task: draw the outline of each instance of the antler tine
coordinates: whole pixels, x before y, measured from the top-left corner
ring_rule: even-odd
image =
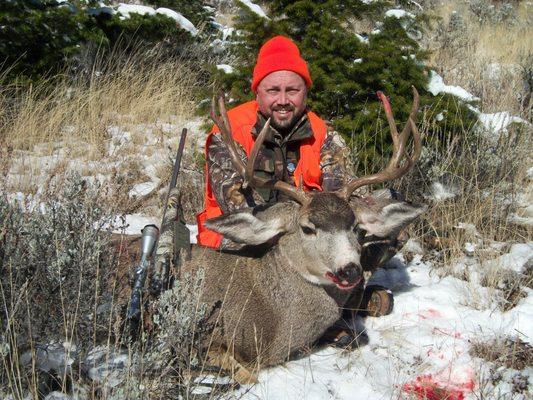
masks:
[[[243,177],[245,176],[245,166],[239,154],[235,145],[231,131],[231,128],[227,114],[226,108],[224,102],[224,95],[222,92],[218,99],[218,103],[220,114],[217,116],[215,96],[212,100],[210,116],[214,123],[218,126],[223,140],[228,150],[232,164],[238,173]]]
[[[419,157],[421,152],[421,140],[419,132],[415,124],[416,114],[418,109],[419,97],[416,87],[412,86],[413,92],[413,103],[409,117],[405,127],[399,135],[398,133],[390,104],[386,96],[381,92],[376,93],[383,104],[385,112],[389,125],[393,142],[393,153],[385,169],[375,174],[355,179],[340,189],[339,194],[347,200],[355,190],[361,187],[388,181],[401,177],[409,171]],[[412,131],[413,137],[413,150],[412,155],[407,154],[405,150],[408,138]],[[405,156],[405,162],[401,162]]]
[[[232,133],[224,101],[224,95],[222,92],[218,99],[218,108],[221,114],[217,114],[216,100],[213,96],[210,116],[214,123],[218,126],[223,140],[228,150],[231,161],[238,174],[244,179],[243,186],[244,188],[248,186],[255,187],[269,187],[281,191],[301,204],[307,204],[310,200],[310,196],[293,186],[285,182],[281,181],[268,180],[254,176],[254,167],[257,156],[268,131],[270,124],[270,119],[268,120],[258,136],[251,151],[249,159],[245,166],[238,152]]]
[[[302,190],[302,183],[299,189],[283,181],[275,180],[270,180],[254,176],[255,162],[260,149],[264,141],[270,125],[270,118],[269,118],[257,137],[252,148],[246,168],[245,180],[251,187],[269,187],[281,191],[301,204],[305,205],[309,203],[312,198]]]

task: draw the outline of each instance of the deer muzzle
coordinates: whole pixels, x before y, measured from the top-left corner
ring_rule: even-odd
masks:
[[[335,272],[327,272],[326,277],[334,283],[339,289],[346,290],[351,289],[361,282],[362,278],[362,272],[361,268],[354,263],[350,263]]]

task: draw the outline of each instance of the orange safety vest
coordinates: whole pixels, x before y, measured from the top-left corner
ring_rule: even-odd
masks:
[[[304,191],[321,190],[321,179],[320,158],[321,148],[326,136],[327,128],[325,122],[312,112],[307,112],[314,137],[302,140],[300,147],[300,158],[293,175],[295,185],[299,187],[300,175],[303,175]],[[228,116],[234,140],[242,146],[248,156],[250,155],[255,139],[251,132],[257,120],[258,105],[256,101],[250,101],[228,111]],[[207,178],[209,173],[206,162],[205,171],[206,180],[205,197],[205,209],[197,215],[198,230],[197,243],[204,246],[215,248],[219,247],[223,236],[204,227],[204,222],[208,219],[223,215]],[[207,161],[207,152],[212,135],[219,133],[218,127],[214,126],[207,138],[205,148]]]

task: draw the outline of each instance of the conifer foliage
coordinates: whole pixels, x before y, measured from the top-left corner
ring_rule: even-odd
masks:
[[[74,5],[66,5],[53,0],[36,1],[18,0],[0,1],[0,69],[8,69],[4,74],[9,77],[22,77],[26,79],[37,79],[45,75],[51,75],[58,72],[65,63],[69,59],[78,52],[80,43],[91,41],[99,42],[104,39],[103,35],[90,27],[88,14]]]
[[[15,81],[21,82],[36,81],[64,72],[67,66],[77,68],[82,64],[86,66],[91,64],[90,60],[79,61],[82,56],[90,59],[98,52],[101,56],[109,50],[150,49],[157,48],[159,52],[171,57],[180,55],[192,46],[201,45],[203,39],[194,37],[171,18],[161,13],[151,14],[132,13],[126,17],[116,12],[110,7],[96,0],[2,0],[0,4],[0,81],[5,83]],[[205,32],[212,26],[213,10],[206,7],[205,2],[200,0],[183,1],[179,0],[157,0],[151,3],[156,7],[166,7],[178,12],[191,21],[198,28],[205,27]],[[106,53],[113,57],[114,51]]]
[[[412,102],[412,84],[421,93],[421,108],[434,104],[436,114],[440,105],[426,91],[428,78],[424,63],[427,57],[413,37],[423,28],[423,18],[385,16],[385,10],[392,8],[392,3],[383,1],[366,3],[359,0],[342,1],[338,0],[298,1],[274,0],[264,4],[269,18],[260,17],[242,3],[241,8],[241,18],[234,40],[234,50],[243,62],[232,74],[222,78],[223,83],[237,102],[251,99],[250,79],[258,50],[266,40],[278,34],[286,35],[296,42],[309,65],[314,84],[309,95],[309,103],[312,109],[324,118],[331,120],[334,125],[358,150],[358,159],[371,161],[375,154],[386,152],[390,143],[388,136],[369,142],[368,138],[381,128],[388,129],[376,92],[380,90],[390,97],[396,119],[400,124],[406,121]],[[460,124],[460,119],[467,112],[463,107],[456,119],[457,111],[448,109],[447,133],[452,133]],[[353,23],[363,18],[376,21],[374,31],[356,33]],[[445,102],[447,107],[460,108],[456,103]]]

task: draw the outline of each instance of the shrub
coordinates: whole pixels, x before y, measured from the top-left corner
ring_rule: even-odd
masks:
[[[14,345],[29,346],[33,341],[68,340],[87,343],[102,335],[108,336],[111,301],[107,286],[111,272],[112,258],[109,235],[103,227],[110,221],[110,211],[101,205],[102,190],[90,187],[79,177],[72,176],[63,181],[58,181],[45,190],[41,202],[33,205],[10,202],[5,196],[0,196],[0,279],[2,294],[0,298],[2,313],[2,331],[11,336]]]
[[[98,55],[111,58],[126,52],[145,50],[145,58],[150,61],[155,52],[160,56],[164,53],[167,58],[185,55],[191,59],[207,52],[202,37],[194,37],[187,31],[181,28],[174,19],[162,14],[148,15],[133,13],[126,18],[120,15],[107,12],[94,0],[84,1],[73,0],[59,3],[55,0],[32,1],[18,0],[10,0],[0,5],[0,59],[4,60],[0,66],[0,81],[9,82],[20,80],[33,82],[65,72],[66,67],[92,72]],[[185,9],[184,15],[193,14],[198,8],[203,11],[193,21],[211,22],[212,12],[202,8],[201,2],[192,2],[169,1],[160,5],[174,5]],[[209,24],[212,33],[213,26]]]
[[[56,74],[62,70],[66,62],[79,52],[81,43],[92,41],[98,43],[106,41],[102,33],[90,26],[89,19],[84,10],[78,7],[61,4],[54,0],[37,1],[13,0],[0,2],[0,57],[2,61],[0,69],[8,69],[4,75],[0,75],[0,79],[12,80],[16,78],[27,80],[37,80],[44,76]]]

